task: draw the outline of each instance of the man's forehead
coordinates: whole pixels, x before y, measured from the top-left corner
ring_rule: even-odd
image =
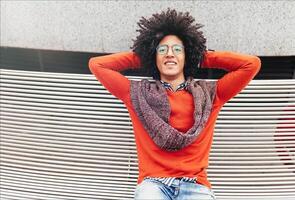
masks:
[[[179,44],[183,44],[181,40],[175,35],[168,35],[166,36],[161,40],[159,44],[165,44],[170,45]]]

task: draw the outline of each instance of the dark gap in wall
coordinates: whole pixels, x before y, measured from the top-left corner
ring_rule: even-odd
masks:
[[[32,71],[57,72],[62,73],[68,73],[89,74],[91,73],[88,67],[88,61],[91,57],[98,56],[107,55],[107,53],[95,53],[77,52],[67,51],[47,50],[23,48],[1,47],[0,50],[0,68],[5,69],[10,69]],[[254,79],[295,79],[295,56],[258,56],[260,57],[262,64],[261,70]],[[216,79],[221,77],[227,72],[217,69],[198,69],[195,78],[203,78]],[[127,70],[121,73],[125,75],[131,75],[146,76],[143,70]]]

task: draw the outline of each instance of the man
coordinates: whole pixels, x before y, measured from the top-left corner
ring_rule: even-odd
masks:
[[[139,171],[138,183],[135,193],[135,199],[190,199],[215,199],[206,171],[213,135],[214,125],[220,110],[225,103],[243,89],[254,77],[260,69],[260,61],[258,57],[229,52],[206,51],[206,40],[200,30],[202,26],[198,24],[193,24],[194,18],[188,14],[169,9],[165,12],[155,14],[149,19],[142,18],[139,22],[139,35],[134,42],[133,52],[125,52],[104,56],[91,58],[89,62],[90,70],[103,85],[114,95],[123,101],[129,112],[132,121],[137,148]],[[216,82],[202,80],[194,81],[191,77],[198,66],[204,68],[218,68],[230,71]],[[117,71],[140,68],[138,67],[143,66],[156,81],[153,83],[147,80],[137,81],[130,81]]]

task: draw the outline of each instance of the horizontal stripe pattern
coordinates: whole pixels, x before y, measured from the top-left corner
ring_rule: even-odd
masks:
[[[146,180],[155,180],[160,182],[164,184],[169,187],[170,187],[175,179],[180,179],[181,181],[188,182],[197,183],[197,178],[183,177],[180,178],[176,177],[147,177],[143,179]]]
[[[1,184],[0,193],[1,199],[36,200],[71,199],[80,200],[85,199],[108,200],[128,200],[133,199],[138,177],[138,168],[135,141],[129,116],[122,102],[107,92],[101,84],[97,84],[97,80],[91,75],[22,71],[0,69],[0,97],[1,167],[0,174]],[[295,200],[295,194],[295,106],[295,79],[293,80],[254,80],[240,93],[224,105],[216,122],[214,138],[210,155],[210,164],[208,170],[208,177],[218,200]],[[150,79],[148,77],[127,77],[132,80]]]

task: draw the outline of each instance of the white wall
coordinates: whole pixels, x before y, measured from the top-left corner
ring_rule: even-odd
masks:
[[[205,25],[203,30],[208,42],[207,45],[210,49],[235,51],[259,55],[295,55],[295,1],[261,0],[252,1],[248,0],[242,1],[229,0],[165,1],[132,1],[128,0],[114,1],[101,1],[1,1],[1,46],[47,49],[93,52],[115,52],[128,50],[137,34],[136,31],[137,27],[136,22],[143,16],[147,17],[168,7],[175,8],[180,11],[188,11],[201,23]]]

